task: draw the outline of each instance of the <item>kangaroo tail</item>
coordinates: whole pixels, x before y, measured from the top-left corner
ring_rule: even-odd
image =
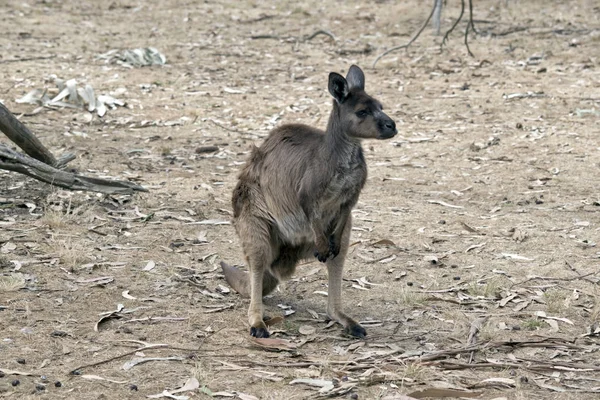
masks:
[[[237,292],[244,297],[250,297],[250,289],[249,274],[241,270],[222,261],[220,264],[222,268],[225,279],[231,288],[232,288]]]

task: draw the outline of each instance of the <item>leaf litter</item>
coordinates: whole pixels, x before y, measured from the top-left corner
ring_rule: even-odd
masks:
[[[65,81],[54,76],[53,80],[57,88],[58,93],[52,97],[48,94],[55,91],[51,89],[35,89],[29,92],[24,96],[15,100],[18,103],[24,103],[38,105],[42,107],[55,108],[68,108],[85,109],[89,112],[95,112],[98,116],[103,117],[109,109],[113,109],[126,106],[125,102],[117,99],[109,95],[96,95],[92,86],[88,84],[83,87],[77,87],[77,81],[73,79]]]

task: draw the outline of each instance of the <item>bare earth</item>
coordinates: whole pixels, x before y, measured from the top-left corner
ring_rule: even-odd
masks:
[[[119,1],[9,1],[0,6],[0,100],[56,154],[75,152],[78,158],[69,165],[84,174],[136,181],[150,190],[133,196],[109,196],[60,190],[21,175],[0,171],[0,371],[0,398],[113,399],[140,398],[179,388],[195,377],[201,388],[175,394],[206,399],[211,392],[243,399],[302,399],[318,397],[320,388],[290,381],[315,378],[335,383],[323,394],[342,398],[391,399],[429,388],[452,388],[482,399],[597,399],[600,386],[599,296],[600,126],[600,6],[593,0],[476,1],[474,7],[476,35],[470,37],[471,57],[462,43],[466,20],[459,25],[442,52],[430,26],[410,48],[389,54],[372,69],[376,55],[409,39],[427,17],[430,2],[411,1],[342,2],[303,0],[296,2],[224,1]],[[356,209],[351,251],[346,264],[344,291],[345,310],[363,322],[370,336],[364,342],[344,337],[340,326],[325,321],[326,270],[315,260],[300,266],[295,277],[265,301],[267,315],[274,317],[296,311],[270,328],[284,349],[262,348],[248,338],[247,300],[227,290],[217,263],[222,260],[242,266],[244,261],[232,224],[230,198],[239,171],[252,145],[258,145],[273,126],[298,122],[324,128],[332,103],[326,88],[329,71],[344,73],[353,62],[365,69],[367,91],[382,101],[400,130],[393,140],[364,142],[370,177]],[[35,110],[35,105],[14,102],[34,88],[55,89],[51,75],[92,85],[98,94],[113,93],[128,104],[99,118],[81,109]],[[131,69],[96,58],[105,51],[154,46],[166,56],[168,65]],[[460,2],[450,0],[442,15],[442,32],[448,30],[460,12]],[[163,358],[124,369],[125,363],[141,357]],[[97,325],[102,316],[120,307],[125,309]],[[324,34],[306,39],[321,29],[333,33],[335,40]],[[196,152],[203,146],[218,146],[217,152]],[[166,345],[135,352],[147,344]]]

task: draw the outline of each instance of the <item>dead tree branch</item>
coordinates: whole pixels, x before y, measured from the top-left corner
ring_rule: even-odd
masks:
[[[435,21],[437,30],[437,24],[439,21],[442,6],[440,0],[434,0],[432,9],[428,17],[421,27],[406,44],[389,49],[377,56],[372,66],[374,68],[380,59],[392,52],[403,48],[407,48],[418,38],[434,15],[437,20],[437,22]],[[468,40],[468,36],[471,29],[475,34],[476,32],[473,19],[473,9],[472,0],[469,0],[469,20],[465,29],[464,40],[465,45],[470,56],[474,56],[469,47]],[[458,18],[449,30],[444,34],[440,48],[444,46],[449,37],[450,33],[455,29],[462,19],[464,15],[465,5],[465,0],[461,0],[461,11]]]
[[[132,194],[136,191],[146,191],[148,190],[134,183],[123,181],[112,181],[99,178],[83,176],[79,174],[60,170],[26,155],[21,154],[5,146],[0,144],[0,169],[8,170],[20,173],[31,177],[46,183],[72,190],[80,190],[97,192],[109,194]]]
[[[40,141],[30,132],[28,128],[23,125],[4,105],[0,103],[0,131],[4,132],[7,137],[21,148],[25,153],[34,158],[51,166],[57,167],[57,161],[50,151],[46,149]]]
[[[57,160],[53,155],[28,128],[23,125],[4,105],[0,103],[0,131],[4,132],[8,138],[20,147],[27,154],[22,154],[0,143],[0,169],[17,172],[49,184],[73,190],[80,190],[97,192],[109,194],[131,194],[136,191],[148,191],[144,188],[134,183],[122,181],[112,181],[99,178],[87,177],[73,172],[69,172],[59,169],[75,158],[75,154],[66,153]]]
[[[379,60],[383,57],[392,52],[400,49],[409,47],[420,35],[428,24],[432,17],[436,9],[437,1],[438,0],[434,0],[434,4],[428,17],[417,32],[413,36],[409,41],[409,42],[403,45],[394,47],[385,51],[376,58],[373,64],[373,69]]]
[[[440,34],[441,22],[441,16],[443,5],[443,0],[435,0],[434,10],[435,9],[432,19],[433,19],[433,27],[435,32],[435,36]]]
[[[448,40],[449,36],[459,23],[461,20],[464,14],[465,4],[465,0],[461,0],[461,9],[459,17],[457,19],[450,29],[446,32],[444,36],[441,44],[440,47],[441,48],[444,46],[446,41]]]

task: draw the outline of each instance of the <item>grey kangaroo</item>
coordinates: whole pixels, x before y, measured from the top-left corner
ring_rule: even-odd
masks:
[[[225,279],[234,290],[251,299],[248,313],[251,335],[260,338],[268,337],[269,333],[263,319],[262,297],[273,291],[280,281],[292,276],[299,260],[314,257],[326,264],[328,272],[328,316],[342,325],[348,334],[361,338],[366,337],[366,330],[357,322],[342,311],[341,300],[342,273],[348,248],[352,222],[351,211],[356,204],[367,177],[367,168],[360,139],[389,139],[397,134],[395,122],[382,111],[382,105],[366,93],[364,72],[353,64],[345,78],[334,72],[329,73],[328,89],[334,100],[326,131],[299,124],[284,125],[273,130],[260,148],[254,148],[233,192],[232,200],[234,225],[240,240],[249,270],[249,274],[221,261]]]

